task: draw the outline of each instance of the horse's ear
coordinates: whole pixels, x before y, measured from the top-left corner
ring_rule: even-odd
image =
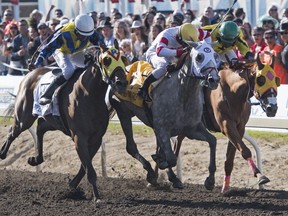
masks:
[[[119,49],[119,44],[117,39],[115,39],[114,42],[114,46],[118,51]]]
[[[106,52],[108,49],[106,45],[107,44],[105,44],[102,42],[100,42],[100,46],[102,50],[102,52]]]
[[[262,63],[260,59],[260,55],[257,53],[256,57],[257,67],[258,65],[258,70],[262,70],[264,68],[264,64]]]

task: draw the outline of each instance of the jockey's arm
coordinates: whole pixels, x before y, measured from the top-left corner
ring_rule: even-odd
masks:
[[[176,49],[172,49],[167,46],[168,44],[168,39],[164,37],[163,36],[158,44],[157,43],[156,52],[157,56],[162,57],[172,57],[181,56],[183,54],[184,50],[180,48]]]
[[[43,61],[48,58],[53,54],[56,49],[60,48],[63,44],[62,34],[59,34],[51,40],[41,51],[38,56],[34,64],[36,67],[40,66]]]
[[[104,39],[102,35],[100,35],[97,31],[93,31],[95,32],[89,37],[89,40],[93,45],[98,46],[100,45],[100,41],[102,43],[104,43]]]

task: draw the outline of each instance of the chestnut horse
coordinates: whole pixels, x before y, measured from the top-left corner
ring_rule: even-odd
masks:
[[[53,130],[60,130],[65,134],[71,137],[75,144],[77,153],[81,162],[80,168],[77,174],[69,184],[70,188],[76,188],[86,173],[89,182],[93,188],[93,198],[96,202],[100,197],[96,184],[96,180],[97,176],[92,164],[92,160],[102,143],[102,138],[106,131],[109,121],[109,112],[105,102],[105,96],[109,82],[115,89],[121,91],[126,89],[127,82],[126,77],[126,69],[117,42],[114,47],[101,46],[103,54],[98,50],[91,61],[88,67],[75,72],[71,78],[58,94],[59,110],[62,123],[59,125],[59,116],[56,117],[51,114],[41,117],[32,115],[33,99],[34,90],[42,76],[51,70],[48,68],[39,68],[34,70],[26,75],[20,84],[15,103],[14,114],[14,123],[11,127],[7,138],[0,152],[0,158],[5,159],[10,146],[14,139],[18,137],[22,132],[30,128],[38,117],[36,132],[37,136],[37,156],[28,158],[28,163],[33,166],[40,165],[43,161],[43,137],[45,132]]]
[[[227,149],[225,165],[225,175],[222,189],[222,193],[228,190],[230,183],[230,178],[233,168],[234,159],[236,150],[240,151],[241,155],[247,162],[252,171],[253,175],[258,178],[258,184],[261,185],[268,183],[269,179],[265,176],[261,174],[259,170],[254,163],[250,149],[246,146],[242,140],[245,132],[245,126],[248,122],[251,110],[251,104],[249,100],[254,94],[255,98],[259,100],[262,108],[268,117],[272,117],[276,115],[277,109],[277,88],[280,82],[273,69],[273,62],[272,67],[268,64],[264,65],[261,63],[259,58],[257,58],[258,71],[255,73],[255,67],[251,67],[251,63],[239,62],[229,67],[225,67],[219,71],[220,79],[220,84],[217,89],[212,91],[205,87],[205,104],[203,120],[206,126],[210,131],[221,132],[229,139]],[[178,156],[184,136],[178,136],[175,142],[175,154]],[[178,178],[174,178],[173,185],[182,186]],[[170,175],[175,176],[172,169],[169,169],[168,176]]]

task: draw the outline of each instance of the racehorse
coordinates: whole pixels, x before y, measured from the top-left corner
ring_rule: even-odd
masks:
[[[225,175],[223,185],[221,192],[224,193],[229,189],[230,183],[230,178],[233,168],[235,154],[237,149],[245,160],[247,160],[248,164],[252,171],[254,176],[258,178],[258,184],[261,185],[268,183],[269,179],[260,173],[253,160],[251,152],[242,140],[245,132],[245,126],[249,119],[251,108],[251,104],[249,100],[254,94],[255,98],[260,102],[262,108],[265,112],[268,118],[275,116],[278,108],[276,99],[277,93],[277,88],[280,84],[280,80],[276,75],[273,69],[273,65],[263,65],[257,56],[257,64],[258,68],[257,73],[251,63],[239,62],[234,65],[226,66],[221,70],[219,71],[220,79],[220,84],[216,90],[211,91],[210,89],[206,88],[204,93],[205,97],[205,104],[203,120],[207,128],[211,131],[224,133],[223,134],[229,139],[227,148],[225,166]],[[175,153],[178,157],[182,142],[185,137],[181,135],[176,138],[174,145]],[[179,179],[175,177],[172,182],[174,186],[183,187]],[[169,168],[168,175],[175,175],[172,169]]]
[[[190,139],[195,139],[209,142],[210,152],[209,176],[205,182],[206,188],[210,190],[214,187],[214,176],[216,169],[215,160],[216,138],[208,132],[202,123],[201,118],[203,106],[203,100],[201,96],[201,88],[200,81],[204,82],[209,88],[214,89],[217,87],[219,80],[217,65],[219,62],[219,57],[208,43],[202,42],[189,44],[193,47],[186,57],[182,67],[176,67],[177,70],[164,77],[153,89],[151,93],[153,100],[151,106],[138,106],[131,102],[121,99],[115,98],[116,93],[111,90],[109,98],[112,106],[116,111],[126,138],[126,150],[131,156],[140,161],[147,172],[147,181],[153,185],[157,185],[157,180],[156,175],[150,164],[139,152],[133,137],[132,124],[131,118],[136,116],[146,125],[153,128],[157,142],[157,154],[153,155],[152,157],[161,169],[175,166],[177,159],[174,154],[171,147],[170,138],[177,135],[182,134],[186,136]]]
[[[30,128],[38,117],[36,132],[37,136],[37,156],[28,158],[28,163],[33,166],[40,165],[43,161],[43,137],[45,132],[53,130],[60,130],[65,134],[71,137],[75,144],[77,153],[81,161],[81,165],[77,174],[69,184],[70,188],[76,188],[86,173],[89,182],[93,188],[93,198],[96,202],[100,197],[96,184],[96,180],[97,176],[92,164],[92,160],[101,145],[103,136],[106,131],[109,120],[109,112],[105,100],[105,95],[109,84],[114,88],[120,91],[125,90],[127,84],[126,75],[126,70],[122,56],[120,53],[117,41],[115,41],[114,47],[101,46],[102,54],[99,50],[93,56],[88,67],[75,72],[71,78],[58,94],[59,108],[61,123],[59,123],[59,118],[55,117],[51,114],[40,117],[32,115],[33,99],[34,90],[41,77],[49,72],[51,68],[39,68],[34,70],[26,75],[20,84],[15,103],[14,119],[14,123],[11,127],[7,138],[0,152],[0,158],[5,159],[10,146],[14,139],[18,137],[22,132]]]

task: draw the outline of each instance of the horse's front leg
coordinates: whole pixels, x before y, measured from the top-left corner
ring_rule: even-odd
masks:
[[[215,137],[210,133],[207,130],[202,123],[199,123],[196,129],[196,131],[190,130],[188,131],[187,136],[190,139],[194,139],[203,141],[207,141],[209,143],[210,155],[210,159],[208,168],[209,172],[209,176],[206,179],[204,184],[206,189],[209,190],[213,190],[215,185],[215,181],[216,163],[216,149],[217,141]]]
[[[124,133],[126,140],[126,150],[131,156],[139,161],[143,166],[143,167],[147,172],[146,180],[152,185],[155,186],[157,186],[157,178],[155,173],[149,161],[146,160],[139,152],[136,144],[134,140],[132,126],[132,122],[131,117],[124,115],[120,112],[118,110],[117,114],[121,124],[122,129]]]
[[[160,126],[157,130],[154,126],[154,131],[157,141],[157,150],[156,154],[152,155],[153,160],[157,163],[158,167],[163,170],[163,169],[170,168],[176,166],[177,160],[177,158],[172,150],[171,145],[170,139],[170,135],[165,128]]]
[[[235,153],[232,152],[236,151],[236,149],[240,151],[241,155],[247,162],[254,176],[254,177],[258,177],[258,184],[260,185],[268,183],[270,181],[266,176],[262,175],[260,171],[255,164],[253,159],[252,158],[252,154],[250,150],[245,144],[242,140],[242,138],[244,134],[245,128],[244,126],[240,128],[236,129],[236,128],[233,123],[234,122],[227,122],[226,126],[226,130],[224,130],[224,135],[226,135],[230,141],[229,141],[227,149],[227,152],[225,166],[225,174],[222,192],[225,192],[229,187],[231,173],[232,173],[234,157],[235,157]],[[229,146],[233,144],[234,148],[234,150],[231,146]],[[229,164],[231,163],[232,165]],[[227,168],[227,173],[226,171]]]

